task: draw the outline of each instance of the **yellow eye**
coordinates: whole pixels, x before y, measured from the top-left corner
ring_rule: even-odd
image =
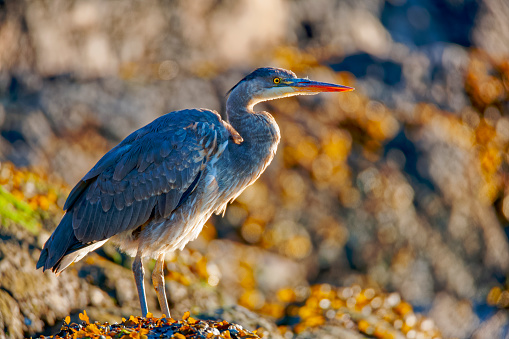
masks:
[[[281,81],[281,79],[277,77],[273,79],[274,84],[279,84]]]

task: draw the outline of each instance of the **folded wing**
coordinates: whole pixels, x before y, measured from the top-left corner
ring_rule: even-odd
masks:
[[[63,256],[126,231],[133,230],[144,224],[152,218],[168,218],[192,193],[197,186],[207,162],[221,155],[229,140],[235,137],[230,129],[224,125],[217,113],[206,110],[185,110],[167,114],[155,120],[148,125],[133,133],[106,154],[84,177],[72,190],[65,204],[66,215],[45,245],[37,267],[56,268]]]

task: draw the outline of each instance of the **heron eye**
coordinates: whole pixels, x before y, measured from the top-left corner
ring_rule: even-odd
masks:
[[[273,79],[274,84],[279,84],[281,81],[281,79],[277,77]]]

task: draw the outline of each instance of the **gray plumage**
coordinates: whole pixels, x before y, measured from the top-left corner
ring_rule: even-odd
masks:
[[[147,313],[143,280],[142,258],[151,257],[158,259],[153,274],[153,280],[162,310],[169,316],[169,310],[164,289],[164,254],[169,251],[181,249],[191,240],[195,239],[212,213],[222,213],[228,203],[236,198],[243,190],[257,179],[273,159],[280,139],[279,129],[273,117],[268,112],[253,112],[253,106],[261,101],[302,94],[315,94],[325,91],[349,91],[349,87],[298,79],[293,72],[274,68],[260,68],[248,75],[230,90],[226,107],[227,121],[223,121],[217,112],[204,109],[182,110],[166,114],[134,132],[103,156],[72,190],[64,204],[65,215],[43,248],[37,266],[59,273],[72,263],[111,239],[124,251],[135,257],[133,267],[143,314]]]

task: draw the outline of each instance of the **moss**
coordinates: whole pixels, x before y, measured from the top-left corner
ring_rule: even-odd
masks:
[[[20,200],[0,186],[0,220],[2,224],[8,226],[10,222],[12,222],[22,226],[33,234],[37,234],[40,228],[40,219],[38,213],[34,210],[26,203],[24,201]]]

